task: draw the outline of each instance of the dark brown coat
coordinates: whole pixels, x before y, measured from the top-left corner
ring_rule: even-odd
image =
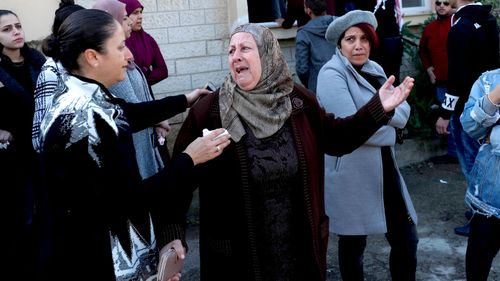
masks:
[[[266,280],[266,276],[261,275],[255,238],[260,227],[253,222],[248,175],[249,169],[246,163],[246,152],[240,143],[231,143],[218,158],[196,167],[197,174],[192,177],[194,187],[199,187],[200,209],[200,240],[201,280]],[[299,163],[299,170],[303,192],[303,210],[307,219],[303,221],[304,231],[311,240],[302,242],[310,245],[307,255],[311,257],[315,266],[309,269],[311,280],[326,280],[326,255],[328,239],[328,218],[325,213],[324,204],[324,153],[339,155],[349,153],[362,144],[382,125],[388,123],[389,117],[384,112],[378,96],[374,98],[354,116],[336,120],[333,115],[328,114],[320,107],[312,93],[303,87],[296,85],[290,97],[294,109],[290,117]],[[178,135],[173,154],[181,153],[189,143],[201,134],[204,128],[211,130],[221,127],[218,100],[218,92],[201,99],[196,106],[191,109]],[[186,192],[179,202],[184,208],[190,204],[191,192]]]

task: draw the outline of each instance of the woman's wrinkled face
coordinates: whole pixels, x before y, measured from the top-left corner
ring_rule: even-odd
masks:
[[[341,41],[340,51],[349,61],[353,65],[358,66],[362,66],[368,61],[370,53],[371,47],[368,37],[363,30],[358,27],[354,26],[346,30],[345,34]]]
[[[132,57],[130,50],[125,45],[125,36],[122,27],[116,21],[116,28],[112,36],[105,43],[105,48],[103,52],[97,54],[99,63],[98,66],[99,78],[99,82],[108,87],[124,79],[125,77],[125,72],[129,61]]]
[[[129,15],[129,17],[132,23],[132,31],[138,31],[142,29],[142,21],[143,17],[142,13],[143,9],[144,8],[140,7],[136,9]]]
[[[229,44],[228,59],[231,76],[240,88],[247,91],[254,89],[260,80],[262,73],[262,66],[257,45],[252,35],[245,32],[240,32],[233,35]]]
[[[0,17],[0,44],[4,46],[4,48],[13,50],[22,48],[25,42],[24,39],[24,32],[21,24],[19,20],[16,15],[10,14],[6,14]]]
[[[132,30],[132,21],[128,16],[126,12],[125,8],[124,6],[123,12],[124,16],[122,22],[122,27],[124,31],[125,37],[126,39],[130,37]]]

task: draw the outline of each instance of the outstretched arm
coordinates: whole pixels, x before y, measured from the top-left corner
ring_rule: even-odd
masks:
[[[379,94],[371,99],[367,104],[362,107],[353,115],[342,118],[337,118],[332,114],[323,114],[323,131],[325,143],[325,152],[330,155],[340,156],[351,152],[367,141],[382,125],[386,125],[394,114],[394,110],[397,106],[405,101],[413,87],[413,78],[406,77],[400,85],[393,88],[392,84],[395,80],[394,76],[390,76],[379,90]]]

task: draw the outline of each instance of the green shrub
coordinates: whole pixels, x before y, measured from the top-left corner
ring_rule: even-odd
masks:
[[[406,58],[409,62],[413,69],[412,75],[415,79],[415,84],[413,89],[409,96],[408,101],[411,107],[411,115],[406,127],[405,138],[429,138],[434,134],[435,128],[435,122],[437,119],[437,110],[436,106],[438,102],[435,97],[435,90],[433,86],[430,82],[427,73],[423,68],[418,53],[418,44],[422,33],[425,26],[436,18],[434,14],[424,21],[424,24],[415,30],[409,28],[411,22],[406,22],[402,29],[402,33],[404,41],[404,53]],[[492,5],[493,9],[492,13],[496,16],[497,20],[500,26],[500,1],[496,0],[484,0],[480,1],[484,4]]]
[[[404,44],[403,50],[406,58],[413,69],[412,76],[415,80],[414,88],[410,94],[408,101],[411,107],[411,114],[406,127],[405,138],[428,138],[432,135],[434,130],[432,105],[436,104],[434,90],[429,80],[428,76],[421,63],[418,53],[418,45],[422,31],[426,24],[435,18],[431,17],[425,21],[424,26],[419,27],[417,32],[410,30],[409,26],[411,22],[406,22],[402,28],[402,32]]]

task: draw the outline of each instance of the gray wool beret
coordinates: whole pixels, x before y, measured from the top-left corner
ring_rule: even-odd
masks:
[[[328,27],[326,32],[325,37],[328,41],[338,46],[339,37],[349,28],[354,25],[361,23],[366,23],[370,25],[375,29],[377,28],[377,21],[373,13],[368,11],[358,10],[353,10],[340,17],[338,17],[331,22]]]

